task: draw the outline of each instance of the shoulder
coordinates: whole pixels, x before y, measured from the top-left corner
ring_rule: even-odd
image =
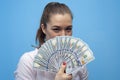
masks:
[[[19,80],[26,80],[27,79],[28,80],[29,77],[30,80],[34,80],[36,72],[35,68],[34,70],[33,68],[33,64],[34,56],[37,54],[38,50],[39,49],[35,49],[35,50],[28,52],[24,53],[21,57],[17,66],[17,68],[15,72],[14,71],[15,79],[17,80],[21,79]]]
[[[25,67],[27,67],[32,68],[33,64],[33,62],[34,58],[38,51],[38,49],[35,49],[35,50],[24,53],[20,58],[18,65],[18,68]]]
[[[38,49],[34,49],[36,50],[30,51],[25,53],[21,56],[20,61],[25,61],[23,62],[28,61],[30,62],[34,60],[34,58],[38,51]]]

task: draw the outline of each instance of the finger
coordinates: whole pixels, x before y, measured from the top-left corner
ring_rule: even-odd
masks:
[[[72,80],[72,75],[70,74],[71,75],[66,75],[66,80]]]
[[[60,68],[59,72],[60,72],[64,73],[66,69],[66,62],[63,62],[63,63]]]

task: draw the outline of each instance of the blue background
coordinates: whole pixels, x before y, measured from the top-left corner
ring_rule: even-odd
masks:
[[[120,80],[120,61],[119,63],[120,57],[120,46],[119,48],[120,42],[120,0],[0,0],[0,80],[14,80],[14,74],[13,74],[15,70],[20,57],[24,52],[27,52],[35,49],[30,46],[35,44],[36,46],[35,41],[36,32],[39,26],[39,23],[42,11],[44,7],[48,2],[53,1],[57,1],[66,3],[71,9],[73,13],[74,17],[73,24],[73,36],[78,37],[82,39],[86,42],[87,42],[90,47],[94,53],[94,55],[96,59],[94,61],[87,65],[89,73],[89,80]]]

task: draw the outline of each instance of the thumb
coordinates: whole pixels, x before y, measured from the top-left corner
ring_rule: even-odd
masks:
[[[66,62],[63,62],[63,63],[60,68],[59,72],[64,73],[66,69]]]

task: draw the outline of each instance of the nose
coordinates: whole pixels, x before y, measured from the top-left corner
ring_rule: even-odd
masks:
[[[67,33],[63,30],[62,29],[60,36],[65,36],[66,34]]]

